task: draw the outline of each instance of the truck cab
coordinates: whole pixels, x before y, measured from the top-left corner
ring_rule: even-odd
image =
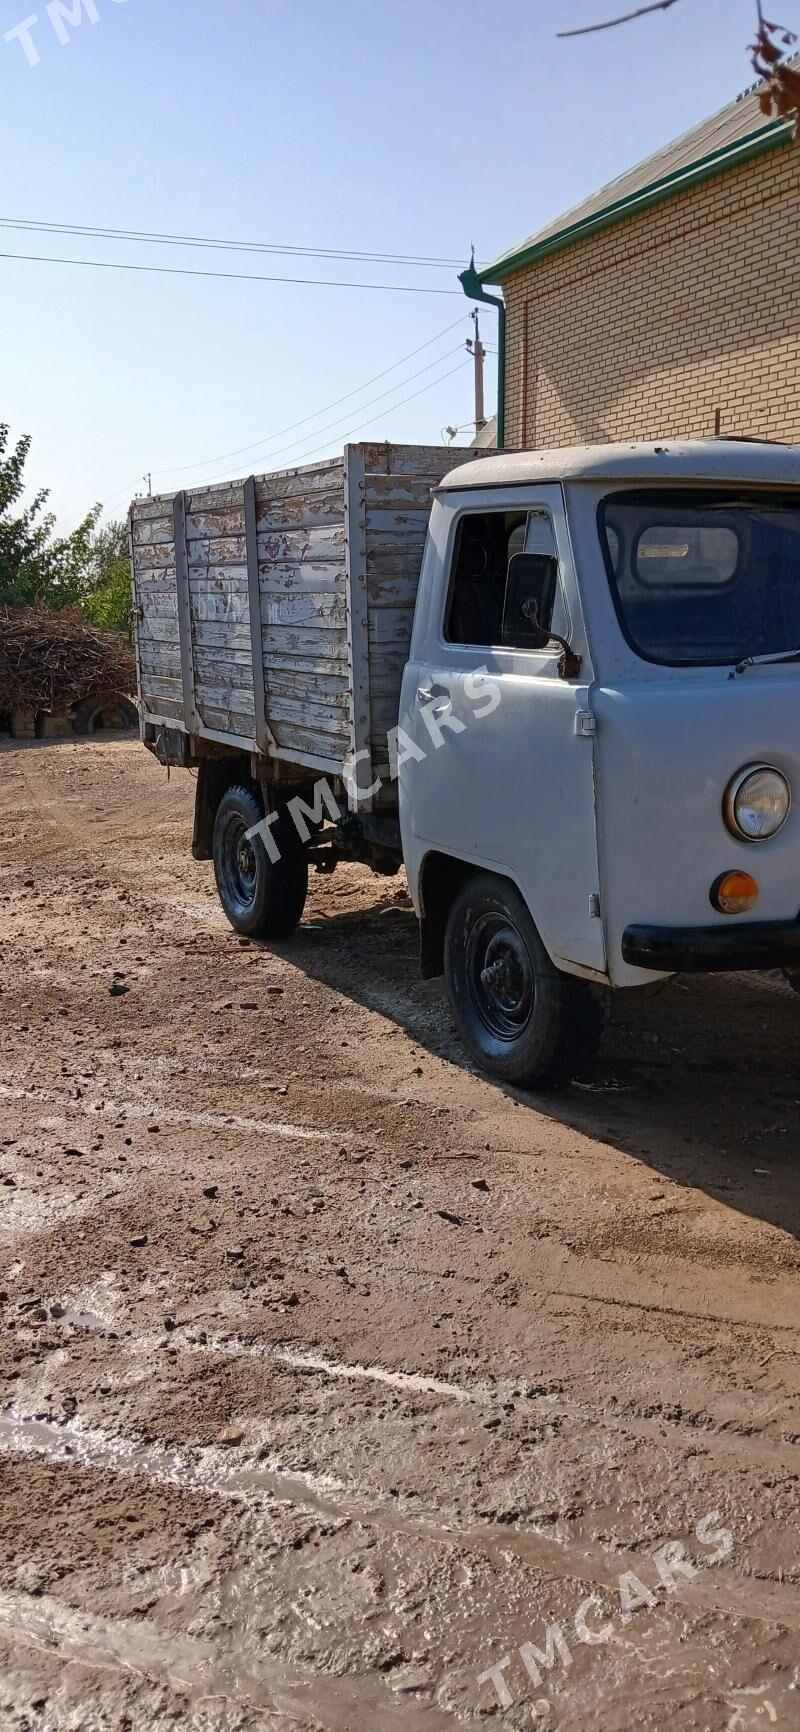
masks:
[[[398,737],[399,808],[404,860],[422,931],[426,971],[444,972],[454,1018],[475,1060],[510,1082],[541,1082],[574,1072],[596,1040],[609,990],[630,990],[687,970],[800,969],[800,819],[793,803],[800,776],[800,451],[763,443],[693,441],[660,446],[610,445],[487,457],[445,475],[434,499],[401,698]]]

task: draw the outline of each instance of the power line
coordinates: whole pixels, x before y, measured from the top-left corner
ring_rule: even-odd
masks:
[[[432,380],[418,390],[368,420],[338,437],[338,443],[345,444],[356,435],[382,418],[382,414],[391,414],[442,382],[452,377],[466,366],[471,364],[471,360],[465,360],[454,368]],[[330,442],[326,442],[309,451],[298,453],[298,460],[306,461],[327,450]],[[295,447],[288,447],[271,454],[271,457],[280,457],[286,449],[291,450]],[[216,481],[228,480],[235,472],[229,472],[228,474],[219,476]]]
[[[393,395],[395,391],[414,381],[462,349],[463,345],[459,344],[454,348],[400,382],[377,396],[360,405],[357,412],[370,407],[389,396]],[[313,436],[307,435],[299,441],[293,441],[290,445],[280,448],[280,454],[292,451],[305,444],[308,438],[331,431],[341,425],[342,418],[340,417],[331,424],[317,428]],[[276,453],[268,453],[267,457],[271,458]],[[161,471],[158,473],[171,473],[173,472]],[[390,409],[397,406],[393,404]]]
[[[339,442],[345,444],[356,434],[373,425],[376,420],[380,420],[383,413],[390,414],[414,400],[440,383],[452,377],[471,362],[465,360],[452,369],[430,381],[418,391],[389,406],[388,410],[382,412],[378,415],[370,418],[367,422],[361,423],[356,427],[351,429],[345,434],[339,435]],[[305,461],[328,449],[329,441],[310,450],[298,453],[298,466],[301,461]],[[216,477],[214,482],[206,484],[212,486],[237,475],[237,471],[229,471]],[[295,449],[294,445],[280,449],[276,452],[270,454],[272,458],[282,457],[286,452]],[[119,497],[114,495],[102,509],[107,510],[107,505],[113,502],[113,498]],[[179,471],[159,471],[159,473],[176,473]],[[126,490],[120,490],[122,494]]]
[[[458,327],[469,315],[465,312],[456,320],[422,344],[349,392],[321,407],[307,416],[248,445],[186,465],[163,467],[152,472],[157,475],[178,475],[210,466],[248,453],[318,419],[326,413],[357,396],[393,371],[404,365]],[[111,494],[103,503],[104,514],[115,503],[124,497],[130,499],[140,479],[139,475],[133,480]],[[400,387],[420,375],[412,375],[410,379],[399,382]],[[434,365],[447,357],[438,357]]]
[[[306,286],[450,296],[462,294],[460,290],[412,285],[355,282],[346,280],[312,279],[284,276],[215,271],[118,262],[77,259],[39,255],[24,255],[0,252],[0,259],[34,262],[116,271],[267,283],[282,283]]]
[[[174,233],[59,223],[30,219],[0,217],[0,228],[32,233],[54,234],[126,241],[144,244],[196,247],[207,249],[307,258],[332,259],[439,269],[458,269],[462,261],[429,256],[315,247],[252,241],[238,241]]]
[[[356,396],[436,343],[462,323],[469,315],[464,313],[456,321],[415,349],[359,386],[300,420],[245,446],[190,464],[172,467],[164,467],[153,472],[158,475],[169,474],[182,474],[249,453],[309,423]],[[449,357],[445,356],[440,357],[432,365]],[[420,375],[411,375],[412,379]],[[411,379],[400,383],[409,383]]]

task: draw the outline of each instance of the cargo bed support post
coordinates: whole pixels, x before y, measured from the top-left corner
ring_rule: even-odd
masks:
[[[194,665],[186,529],[186,492],[179,492],[173,501],[173,513],[177,610],[184,712],[187,731],[191,734],[197,734],[200,726],[195,701]]]
[[[261,610],[256,494],[255,477],[250,477],[244,484],[244,508],[247,572],[256,742],[259,753],[266,754],[276,742],[267,722],[266,689]]]
[[[358,787],[366,789],[372,787],[371,718],[366,523],[366,470],[364,449],[358,446],[347,445],[344,454],[345,527],[346,535],[347,587],[348,674],[352,696],[352,721],[351,750],[353,761],[352,775]],[[365,795],[354,802],[348,789],[348,805],[365,814],[373,809],[372,795]]]

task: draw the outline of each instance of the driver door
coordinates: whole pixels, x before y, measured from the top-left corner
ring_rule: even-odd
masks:
[[[404,855],[414,886],[426,854],[435,849],[509,877],[519,887],[552,959],[590,977],[605,976],[605,955],[599,905],[592,738],[581,718],[588,714],[592,675],[560,486],[551,485],[523,490],[455,492],[441,503],[427,558],[436,564],[425,573],[402,690],[398,763]],[[579,676],[565,680],[559,676],[560,647],[552,641],[531,647],[530,630],[516,633],[505,612],[509,559],[521,552],[554,557],[557,575],[539,623],[563,636],[582,657]]]

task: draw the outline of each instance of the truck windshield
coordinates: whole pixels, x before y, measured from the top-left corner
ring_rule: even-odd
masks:
[[[661,488],[649,491],[624,491],[607,496],[599,507],[599,527],[615,605],[624,634],[635,652],[647,661],[676,666],[734,664],[746,657],[791,651],[800,646],[800,493],[769,493],[743,490],[683,491]]]

